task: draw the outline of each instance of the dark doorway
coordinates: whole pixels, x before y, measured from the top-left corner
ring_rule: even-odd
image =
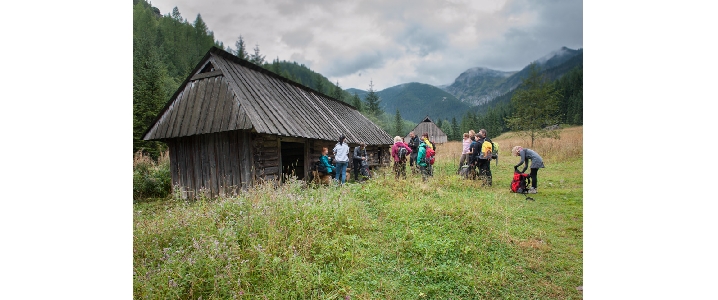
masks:
[[[304,149],[305,147],[303,143],[289,142],[281,142],[282,181],[283,182],[290,176],[296,176],[298,180],[304,179]]]

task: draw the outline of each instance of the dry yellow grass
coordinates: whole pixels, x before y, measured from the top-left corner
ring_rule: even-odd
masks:
[[[530,140],[526,137],[520,137],[515,133],[510,132],[491,139],[495,142],[499,144],[500,154],[500,159],[505,159],[511,157],[511,149],[515,146],[520,146],[534,150],[545,159],[556,162],[571,159],[582,158],[583,152],[583,126],[564,128],[560,132],[560,139],[542,138],[534,141],[534,146],[530,147]],[[458,164],[462,149],[462,143],[453,141],[438,146],[437,159],[453,161]]]

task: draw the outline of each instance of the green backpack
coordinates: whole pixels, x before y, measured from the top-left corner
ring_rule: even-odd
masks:
[[[496,159],[498,158],[499,150],[499,144],[494,142],[490,142],[492,143],[492,159]]]

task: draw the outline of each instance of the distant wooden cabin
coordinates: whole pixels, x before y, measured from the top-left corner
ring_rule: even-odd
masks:
[[[351,151],[361,142],[367,143],[370,167],[388,165],[390,158],[389,148],[393,141],[387,133],[351,106],[314,90],[293,82],[213,46],[171,98],[143,136],[143,140],[157,140],[165,142],[169,149],[173,185],[180,186],[183,197],[194,198],[201,192],[210,197],[236,194],[260,181],[274,180],[278,182],[292,174],[302,180],[311,172],[310,168],[320,157],[322,147],[328,147],[330,156],[340,134],[345,135]]]
[[[427,115],[424,120],[417,125],[412,131],[418,136],[421,137],[423,133],[428,133],[429,140],[434,142],[440,144],[446,143],[448,140],[447,136],[436,124],[432,122],[428,115]],[[408,143],[409,139],[409,134],[408,132],[404,139],[405,143]]]

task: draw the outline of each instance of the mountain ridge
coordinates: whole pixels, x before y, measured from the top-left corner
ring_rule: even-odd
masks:
[[[481,67],[476,67],[468,69],[460,74],[452,84],[448,87],[444,89],[459,99],[463,102],[467,102],[473,105],[482,105],[490,102],[499,96],[509,92],[517,87],[528,73],[529,67],[531,63],[518,71],[499,71]],[[582,49],[574,50],[564,46],[545,55],[533,61],[543,70],[549,69],[558,66],[576,56],[582,54]]]

